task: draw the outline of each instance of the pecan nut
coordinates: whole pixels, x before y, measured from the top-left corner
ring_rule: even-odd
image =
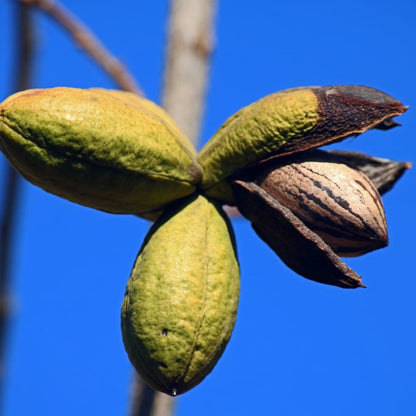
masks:
[[[346,257],[358,256],[377,249],[385,247],[388,243],[387,226],[382,200],[376,188],[367,176],[360,171],[351,168],[344,164],[313,160],[309,160],[306,152],[296,157],[285,159],[283,164],[278,158],[278,164],[269,164],[264,176],[259,178],[257,182],[262,188],[301,219],[310,229],[318,234],[338,255]]]

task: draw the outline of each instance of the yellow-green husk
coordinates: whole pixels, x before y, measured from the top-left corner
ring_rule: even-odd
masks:
[[[14,166],[26,179],[47,191],[83,205],[114,213],[138,213],[159,208],[177,199],[193,193],[202,175],[201,169],[196,160],[192,146],[178,133],[177,129],[150,108],[140,108],[113,95],[97,91],[63,87],[43,90],[28,90],[11,96],[0,105],[0,149]]]
[[[230,185],[226,179],[233,174],[274,152],[281,146],[312,129],[316,124],[319,118],[317,97],[311,89],[305,88],[298,88],[283,91],[269,95],[243,108],[228,119],[202,149],[198,156],[198,161],[203,169],[204,173],[201,186],[209,196],[227,202],[234,202]]]
[[[146,382],[156,389],[172,395],[183,393],[198,384],[210,372],[221,355],[231,335],[237,312],[239,292],[239,270],[230,223],[219,207],[202,196],[194,196],[178,204],[152,227],[141,249],[128,282],[122,309],[122,328],[124,344],[130,360]]]

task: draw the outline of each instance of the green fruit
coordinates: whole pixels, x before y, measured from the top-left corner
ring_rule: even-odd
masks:
[[[209,196],[228,202],[233,202],[233,198],[230,184],[223,180],[238,171],[263,158],[288,141],[312,129],[319,118],[317,100],[315,94],[309,89],[298,89],[284,91],[269,95],[254,103],[240,110],[226,121],[218,131],[201,150],[198,156],[198,161],[203,168],[204,174],[201,186]]]
[[[143,109],[115,96],[98,91],[69,88],[53,88],[44,90],[28,90],[13,95],[0,104],[0,149],[19,172],[29,181],[47,191],[77,203],[105,211],[116,213],[139,213],[157,209],[177,199],[192,194],[203,173],[195,158],[194,151],[181,135],[156,113],[149,108]]]
[[[181,131],[174,121],[164,109],[152,101],[130,92],[119,90],[111,90],[100,88],[91,88],[90,91],[99,92],[110,95],[121,100],[130,105],[134,106],[143,112],[145,112],[159,118],[160,122],[164,124],[169,130],[175,134],[178,140],[180,140],[181,144],[189,154],[195,155],[195,149],[192,143]]]
[[[124,344],[130,360],[146,382],[156,389],[171,395],[183,393],[202,381],[213,368],[230,339],[236,316],[239,293],[239,270],[230,223],[220,208],[202,196],[193,196],[177,203],[153,225],[141,249],[128,282],[122,309],[122,328]]]
[[[235,202],[231,187],[231,179],[251,166],[272,158],[303,151],[345,139],[350,136],[359,134],[371,128],[388,129],[398,125],[391,118],[402,113],[407,109],[397,100],[380,91],[364,86],[343,85],[323,87],[305,87],[286,90],[269,95],[242,109],[228,119],[213,137],[208,141],[199,154],[198,159],[204,171],[201,187],[209,196],[230,204]]]

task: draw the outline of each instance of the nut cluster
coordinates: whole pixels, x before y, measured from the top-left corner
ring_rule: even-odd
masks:
[[[374,129],[386,130],[398,125],[392,119],[407,110],[399,101],[380,91],[362,86],[298,87],[272,94],[242,109],[228,119],[198,154],[170,117],[156,104],[130,93],[99,89],[58,88],[22,91],[0,103],[0,149],[16,169],[29,181],[47,191],[77,203],[111,213],[135,214],[155,221],[143,243],[128,281],[122,309],[121,324],[125,348],[134,367],[152,387],[171,395],[183,393],[201,382],[214,367],[230,339],[236,317],[239,293],[239,269],[232,226],[220,205],[234,205],[250,220],[255,231],[291,269],[300,275],[318,282],[346,288],[363,287],[361,277],[346,265],[340,257],[357,256],[386,246],[388,242],[386,219],[380,195],[391,189],[410,164],[349,152],[324,152],[316,148]]]

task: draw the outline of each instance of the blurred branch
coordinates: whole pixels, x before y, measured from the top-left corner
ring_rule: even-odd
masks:
[[[59,23],[63,27],[68,31],[80,48],[86,51],[112,78],[121,89],[142,95],[142,91],[131,74],[127,70],[121,62],[113,56],[92,32],[81,22],[73,15],[55,0],[16,0],[27,5],[35,6],[43,10]]]
[[[164,79],[164,93],[162,99],[162,104],[184,132],[192,141],[196,144],[201,128],[201,121],[204,110],[211,54],[213,47],[213,34],[214,18],[216,14],[216,0],[176,0],[172,2],[169,29],[169,36],[167,46],[167,58]]]
[[[216,8],[216,0],[173,0],[171,5],[165,74],[164,94],[162,100],[163,105],[186,135],[196,144],[200,131],[208,79],[209,68],[213,39],[213,24]],[[168,416],[173,415],[174,399],[168,395],[155,391],[136,376],[133,384],[132,401],[130,412],[130,416]]]
[[[12,257],[12,238],[14,233],[20,183],[20,179],[18,173],[7,163],[4,174],[5,188],[3,199],[3,210],[0,225],[1,223],[0,272],[0,393],[4,392],[5,343],[7,332],[7,327],[9,312],[9,288],[11,279],[10,266]],[[18,91],[29,88],[31,78],[33,70],[33,37],[31,9],[28,5],[16,3],[16,24],[17,48],[15,68],[13,72],[16,76],[14,91]]]
[[[132,385],[132,403],[129,415],[132,416],[169,416],[173,414],[174,408],[174,399],[166,394],[156,391],[147,385],[139,376],[135,375]]]

